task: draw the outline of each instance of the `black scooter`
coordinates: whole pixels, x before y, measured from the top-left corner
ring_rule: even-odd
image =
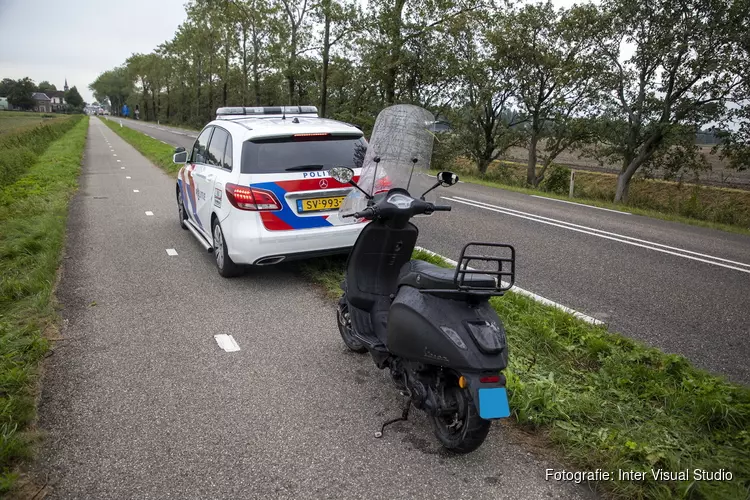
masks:
[[[411,405],[428,413],[437,438],[446,449],[460,454],[476,450],[484,442],[493,420],[510,416],[504,375],[500,372],[507,367],[508,355],[505,332],[501,321],[489,303],[489,297],[501,295],[513,286],[515,271],[515,252],[512,246],[490,243],[470,243],[464,246],[456,269],[446,269],[424,261],[411,259],[419,229],[409,221],[413,216],[451,210],[451,206],[440,206],[412,197],[406,189],[396,188],[371,196],[356,185],[351,168],[335,167],[329,172],[339,182],[351,184],[367,197],[367,208],[348,216],[371,221],[361,232],[348,258],[342,296],[338,305],[338,326],[343,341],[350,350],[360,353],[369,352],[379,369],[389,368],[394,383],[408,399],[401,417],[385,422],[374,437],[382,437],[385,427],[396,422],[407,420]],[[428,192],[440,186],[447,187],[458,182],[458,176],[450,172],[441,172]],[[491,263],[495,271],[478,271],[468,267],[470,262]],[[477,255],[483,249],[501,253],[501,257]]]

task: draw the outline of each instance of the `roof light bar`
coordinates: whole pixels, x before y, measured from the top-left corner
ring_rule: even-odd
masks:
[[[228,116],[251,116],[274,115],[281,115],[285,114],[289,115],[312,114],[318,117],[318,110],[316,106],[267,106],[265,107],[224,107],[218,108],[216,112],[217,117]]]

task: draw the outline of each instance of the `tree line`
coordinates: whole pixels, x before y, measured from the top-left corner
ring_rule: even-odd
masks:
[[[148,54],[134,54],[120,66],[103,72],[90,86],[98,102],[109,102],[115,114],[125,104],[140,106],[142,118],[200,127],[213,118],[217,106],[317,104],[322,115],[354,123],[368,131],[381,108],[396,103],[416,103],[451,121],[454,131],[443,143],[451,153],[472,159],[481,174],[512,146],[528,149],[527,183],[537,187],[561,152],[570,150],[621,165],[615,201],[626,200],[630,181],[639,170],[660,168],[670,170],[709,168],[696,143],[696,133],[716,130],[716,150],[738,170],[750,165],[750,34],[750,0],[605,0],[599,5],[584,4],[558,10],[550,2],[518,5],[498,0],[369,0],[365,8],[356,0],[191,0],[186,6],[187,18],[172,38]]]
[[[36,85],[30,77],[26,77],[21,79],[15,80],[8,78],[3,78],[0,82],[0,97],[6,97],[11,105],[22,110],[30,110],[34,108],[36,104],[32,96],[36,92],[44,93],[51,92],[57,92],[56,86],[45,80]],[[65,112],[82,112],[85,103],[83,99],[75,86],[65,92],[64,97],[66,105]]]

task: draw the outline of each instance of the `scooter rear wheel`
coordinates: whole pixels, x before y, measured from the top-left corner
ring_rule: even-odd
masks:
[[[491,421],[480,418],[476,406],[466,391],[459,388],[457,384],[446,388],[446,398],[451,397],[456,403],[457,412],[449,415],[429,415],[435,435],[446,450],[459,454],[465,454],[474,451],[481,446],[488,434],[491,427]]]
[[[337,321],[340,334],[344,343],[349,350],[361,354],[367,352],[367,350],[362,343],[353,336],[351,324],[351,320],[349,316],[348,307],[345,296],[342,296],[339,301],[337,312]]]

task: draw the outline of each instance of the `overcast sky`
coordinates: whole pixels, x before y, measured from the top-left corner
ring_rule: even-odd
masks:
[[[100,73],[121,64],[133,53],[148,53],[164,42],[172,38],[177,28],[186,18],[184,6],[187,0],[47,0],[0,0],[0,78],[18,79],[28,76],[37,83],[47,80],[61,91],[66,77],[70,87],[76,86],[85,101],[91,103],[94,99],[88,87]],[[552,0],[559,7],[572,5],[575,0]]]
[[[148,53],[165,41],[171,39],[178,26],[186,19],[184,0],[67,0],[63,1],[25,0],[0,0],[0,79],[29,77],[37,83],[47,80],[61,90],[66,76],[70,87],[76,86],[85,101],[91,103],[94,99],[88,87],[100,73],[121,64],[134,52]]]

